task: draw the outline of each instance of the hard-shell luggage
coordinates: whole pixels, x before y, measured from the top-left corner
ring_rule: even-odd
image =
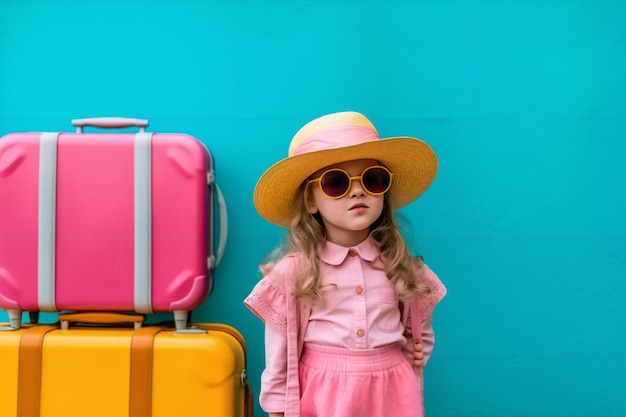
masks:
[[[211,287],[211,270],[221,258],[226,240],[226,211],[224,202],[214,181],[213,161],[210,153],[201,142],[188,135],[145,132],[146,120],[120,118],[75,119],[76,133],[13,133],[0,138],[0,308],[8,311],[12,327],[20,328],[22,312],[81,310],[134,311],[141,313],[174,312],[178,328],[186,327],[188,311],[193,310],[207,297]],[[220,211],[220,237],[218,250],[213,249],[213,197],[215,193]],[[100,129],[139,126],[139,133],[100,131],[83,133],[84,126],[96,126]]]
[[[136,330],[131,326],[114,325],[74,324],[67,326],[25,324],[22,328],[12,331],[0,332],[0,417],[240,417],[253,415],[252,392],[246,376],[246,346],[243,338],[237,330],[224,324],[197,324],[180,332],[170,327],[158,325],[143,326]],[[118,322],[112,314],[91,316],[88,312],[68,315],[59,314],[62,324],[73,321]]]

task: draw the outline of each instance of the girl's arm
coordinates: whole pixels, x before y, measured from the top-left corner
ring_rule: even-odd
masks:
[[[287,368],[287,341],[286,337],[270,324],[266,324],[265,329],[265,353],[266,365],[261,378],[261,388],[259,396],[259,401],[261,406],[264,411],[268,412],[270,416],[284,416],[286,390]]]
[[[403,350],[405,356],[410,363],[416,364],[416,366],[425,366],[432,353],[434,346],[434,332],[432,326],[432,320],[430,316],[421,322],[422,332],[419,337],[415,337],[412,332],[411,320],[409,320],[405,329],[404,335],[407,339],[407,342],[404,347]],[[420,343],[416,345],[413,339],[418,339]]]
[[[423,347],[422,351],[424,355],[423,362],[424,367],[431,355],[434,348],[435,339],[432,324],[432,317],[430,316],[422,322],[421,343]]]

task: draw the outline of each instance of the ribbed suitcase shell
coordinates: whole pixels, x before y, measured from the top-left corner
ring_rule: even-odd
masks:
[[[241,334],[232,327],[222,324],[195,324],[208,332],[204,334],[176,334],[172,329],[158,333],[154,339],[152,395],[152,417],[243,417],[246,412],[246,395],[242,382],[245,377],[245,345]],[[132,328],[75,327],[65,330],[54,330],[45,335],[43,345],[40,417],[129,417],[130,367]],[[31,325],[26,325],[20,330],[0,332],[0,417],[17,417],[17,381],[20,337]]]
[[[97,310],[153,312],[191,311],[206,298],[212,284],[208,264],[212,249],[211,235],[212,195],[207,184],[207,177],[212,175],[212,158],[205,146],[193,137],[182,134],[152,134],[151,151],[151,183],[148,188],[151,201],[151,258],[145,267],[150,269],[150,305],[137,309],[134,276],[136,265],[135,229],[136,187],[134,181],[135,133],[60,133],[56,148],[56,178],[49,181],[55,185],[56,198],[52,220],[40,220],[40,184],[48,180],[45,174],[40,178],[42,133],[17,133],[7,135],[0,139],[0,308],[11,312],[32,311]],[[52,295],[55,305],[42,305],[41,257],[50,253],[54,256],[51,260],[54,277]],[[54,244],[52,249],[41,248],[41,227],[48,223],[54,227]]]

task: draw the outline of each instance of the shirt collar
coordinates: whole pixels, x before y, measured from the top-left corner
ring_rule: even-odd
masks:
[[[344,262],[350,251],[356,252],[363,260],[373,262],[379,255],[379,251],[375,245],[372,238],[370,236],[358,245],[351,247],[346,247],[327,241],[321,251],[320,256],[321,260],[326,263],[332,265],[339,265]]]

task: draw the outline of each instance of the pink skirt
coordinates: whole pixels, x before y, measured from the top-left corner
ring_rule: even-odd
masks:
[[[403,355],[400,346],[396,344],[380,348],[354,350],[309,344],[305,344],[300,364],[301,417],[424,417],[422,391],[411,365]]]

